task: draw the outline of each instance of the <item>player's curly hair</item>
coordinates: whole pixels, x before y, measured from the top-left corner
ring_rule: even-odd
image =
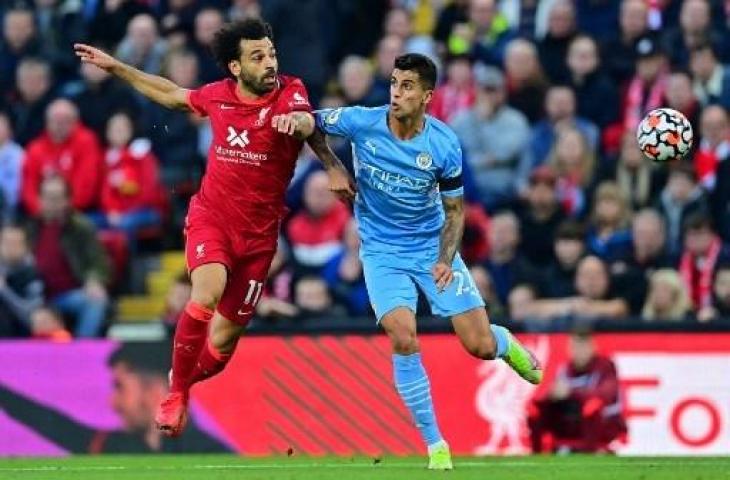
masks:
[[[250,19],[230,23],[223,26],[214,36],[211,46],[211,50],[214,57],[219,66],[225,73],[230,74],[228,65],[231,61],[240,59],[241,53],[241,40],[259,40],[267,37],[273,41],[273,33],[270,24],[259,19]]]

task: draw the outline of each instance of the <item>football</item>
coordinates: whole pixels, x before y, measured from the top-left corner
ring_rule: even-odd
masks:
[[[690,150],[693,140],[693,133],[691,124],[681,112],[668,108],[660,108],[649,112],[639,124],[636,134],[639,147],[647,158],[659,163],[682,159]]]

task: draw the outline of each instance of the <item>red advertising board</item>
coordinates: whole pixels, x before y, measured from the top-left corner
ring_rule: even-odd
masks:
[[[418,435],[392,386],[389,341],[381,336],[261,338],[244,339],[230,367],[221,376],[195,388],[194,397],[215,419],[239,451],[261,455],[292,449],[309,454],[414,453],[423,451]],[[599,350],[615,359],[619,372],[629,430],[627,442],[619,447],[620,454],[730,454],[730,334],[609,334],[596,336]],[[526,405],[538,391],[515,375],[501,362],[483,362],[467,356],[453,335],[423,336],[421,343],[426,367],[430,375],[435,405],[442,431],[457,454],[527,454]],[[527,335],[522,337],[546,366],[545,388],[566,358],[567,335]]]

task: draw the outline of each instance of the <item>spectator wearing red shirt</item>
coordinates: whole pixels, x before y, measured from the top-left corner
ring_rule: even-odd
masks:
[[[558,451],[595,452],[609,452],[613,441],[626,434],[626,426],[622,414],[618,378],[615,365],[612,360],[597,353],[591,336],[587,329],[583,328],[573,333],[570,340],[570,359],[566,364],[560,367],[552,386],[547,390],[547,395],[536,400],[529,409],[528,422],[534,452]]]
[[[66,182],[59,176],[47,178],[41,185],[40,206],[40,214],[31,222],[29,230],[32,247],[35,256],[37,268],[46,287],[45,292],[51,306],[58,310],[75,325],[75,336],[90,337],[100,335],[108,304],[108,297],[105,285],[109,275],[108,259],[92,225],[86,218],[72,210],[70,204],[71,195]]]
[[[102,153],[97,139],[93,133],[79,122],[79,113],[74,104],[64,99],[58,99],[51,103],[46,111],[46,129],[40,136],[29,143],[24,161],[23,170],[22,190],[21,194],[24,207],[30,215],[37,215],[40,210],[40,187],[45,178],[59,174],[69,184],[72,194],[72,205],[76,210],[87,211],[98,205],[102,166]]]
[[[726,263],[730,258],[730,254],[713,228],[711,218],[703,213],[695,213],[688,217],[683,226],[684,230],[684,249],[679,260],[679,271],[686,288],[689,292],[694,307],[698,310],[712,305],[712,290],[713,280],[717,266]]]
[[[448,123],[458,114],[471,108],[475,103],[477,90],[475,84],[471,66],[471,61],[467,55],[455,55],[448,60],[446,71],[446,82],[436,88],[429,106],[429,113],[440,120]]]
[[[699,182],[708,190],[712,192],[719,182],[726,189],[726,180],[718,177],[721,164],[725,163],[730,156],[730,121],[726,109],[719,105],[709,105],[702,110],[700,128],[701,140],[697,151],[694,156],[694,166]],[[717,192],[720,196],[728,194],[722,192]],[[727,166],[722,169],[727,173]],[[721,208],[726,207],[722,204]]]
[[[342,251],[344,231],[350,218],[350,214],[346,206],[337,200],[333,193],[329,191],[328,175],[322,171],[318,171],[311,174],[305,183],[303,199],[304,209],[292,218],[287,229],[287,235],[290,242],[294,261],[303,271],[316,272],[330,260]]]
[[[132,251],[138,230],[157,224],[162,220],[157,209],[160,189],[158,162],[151,150],[151,142],[145,138],[133,139],[133,122],[128,114],[120,112],[112,116],[107,123],[106,136],[108,147],[105,153],[106,169],[104,176],[101,195],[101,205],[102,213],[94,218],[98,227],[122,230],[126,234]]]
[[[461,249],[460,253],[465,262],[469,265],[482,262],[486,260],[489,254],[489,232],[490,218],[483,206],[477,203],[467,203],[465,206],[465,223]]]

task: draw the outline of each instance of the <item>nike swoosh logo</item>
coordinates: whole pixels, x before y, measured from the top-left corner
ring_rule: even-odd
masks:
[[[249,315],[253,313],[253,310],[250,310],[245,312],[241,310],[238,310],[237,314],[240,316],[245,316]]]
[[[221,105],[220,108],[223,109],[232,109],[236,108],[234,106],[226,105]]]

